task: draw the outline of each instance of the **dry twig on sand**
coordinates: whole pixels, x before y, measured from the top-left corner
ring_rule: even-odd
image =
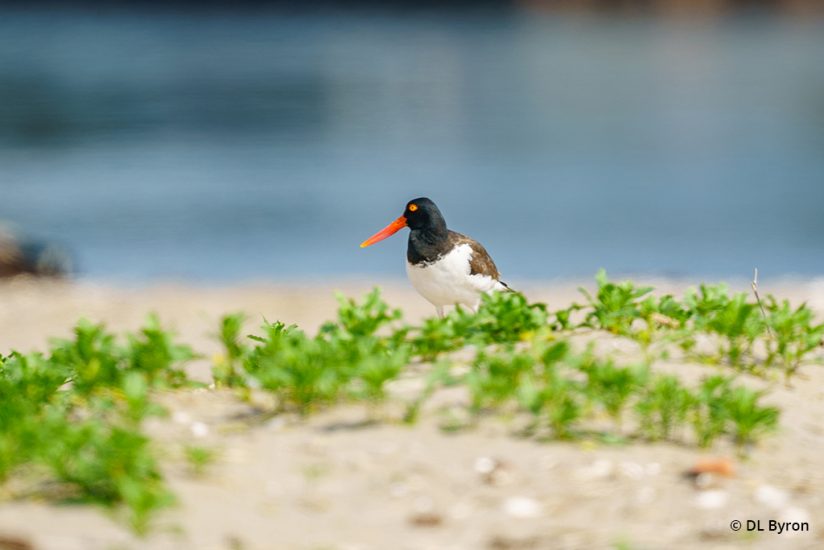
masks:
[[[754,270],[754,275],[753,280],[751,284],[754,294],[763,317],[769,334],[771,338],[775,339],[775,336],[769,322],[766,312],[759,295],[758,290],[758,271],[757,266]]]

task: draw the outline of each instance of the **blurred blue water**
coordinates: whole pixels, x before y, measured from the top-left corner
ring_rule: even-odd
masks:
[[[508,279],[590,275],[601,265],[615,272],[748,276],[755,265],[765,274],[824,272],[824,56],[824,24],[776,19],[734,19],[710,22],[540,17],[523,14],[451,15],[172,15],[3,12],[0,16],[0,219],[11,220],[28,233],[63,242],[77,254],[83,277],[131,280],[178,277],[206,280],[321,278],[342,275],[403,275],[405,235],[361,251],[357,244],[397,216],[407,199],[426,194],[440,205],[451,227],[482,240]]]

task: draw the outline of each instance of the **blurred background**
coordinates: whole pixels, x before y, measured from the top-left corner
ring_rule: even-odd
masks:
[[[208,282],[324,280],[345,277],[404,277],[405,234],[362,251],[357,244],[398,216],[408,199],[427,195],[439,204],[451,227],[484,242],[508,280],[590,276],[601,266],[614,273],[748,278],[756,265],[763,275],[822,275],[824,264],[824,3],[819,0],[755,1],[707,0],[415,2],[394,1],[371,4],[336,2],[173,2],[160,8],[149,2],[88,2],[80,4],[0,3],[0,225],[0,260],[9,272],[70,269],[82,278],[128,282],[179,279]]]

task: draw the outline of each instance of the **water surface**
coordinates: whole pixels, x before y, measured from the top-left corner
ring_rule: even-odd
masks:
[[[403,275],[404,236],[361,251],[357,244],[400,214],[406,200],[425,194],[439,203],[451,227],[481,239],[509,279],[589,275],[602,266],[614,272],[746,277],[756,265],[764,275],[824,273],[824,62],[824,24],[776,19],[735,19],[711,22],[543,17],[518,13],[461,15],[389,14],[238,15],[94,14],[65,12],[0,13],[0,216],[28,233],[64,243],[77,255],[81,276],[129,281],[177,278],[212,281]]]

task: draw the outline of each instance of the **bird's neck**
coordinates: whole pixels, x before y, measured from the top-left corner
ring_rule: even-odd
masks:
[[[407,259],[410,263],[415,264],[435,261],[438,258],[447,252],[449,248],[449,232],[445,224],[439,224],[431,227],[411,230],[409,236],[407,254]]]

